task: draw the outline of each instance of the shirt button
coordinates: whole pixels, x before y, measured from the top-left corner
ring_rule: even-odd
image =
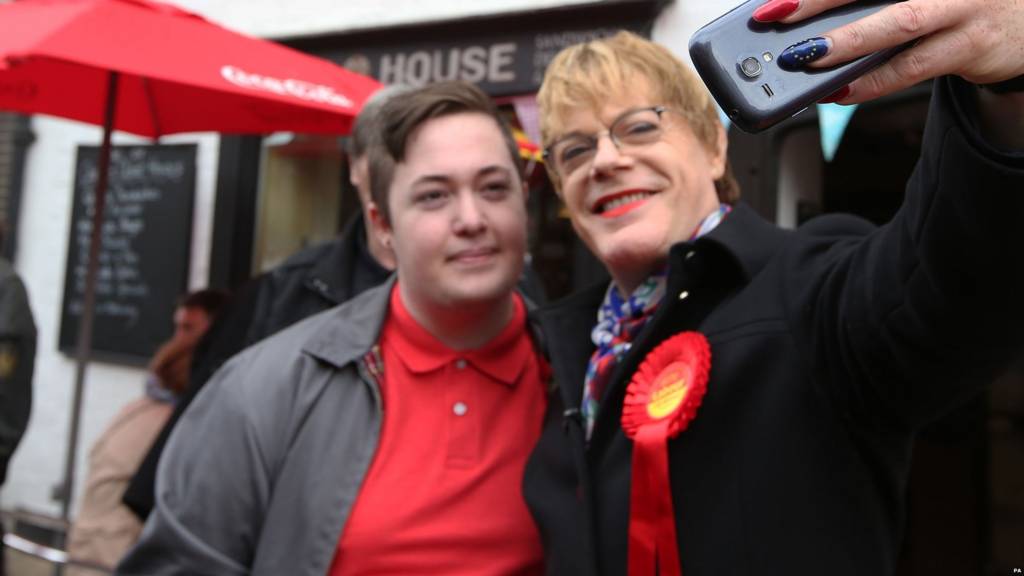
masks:
[[[466,404],[462,402],[456,402],[453,406],[453,413],[457,416],[462,416],[466,414],[468,410],[468,408]]]
[[[690,296],[688,295],[690,295],[688,291],[682,291],[679,295],[679,300],[684,300]]]
[[[466,360],[462,359],[458,359],[455,363],[455,367],[460,370],[464,369],[465,368],[467,364]]]

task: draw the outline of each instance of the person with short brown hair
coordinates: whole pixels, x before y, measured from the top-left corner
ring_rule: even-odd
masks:
[[[383,108],[388,145],[369,150],[371,167],[389,163],[387,180],[373,172],[370,182],[388,182],[388,190],[376,196],[369,211],[372,230],[396,256],[396,277],[345,304],[307,319],[236,356],[219,371],[183,417],[160,463],[156,506],[140,542],[119,565],[117,573],[153,576],[200,573],[308,576],[366,574],[530,575],[543,573],[541,541],[520,491],[524,463],[541,430],[548,369],[535,349],[526,321],[527,301],[515,291],[526,248],[526,193],[516,152],[508,146],[507,129],[486,96],[471,84],[442,82],[392,97]]]

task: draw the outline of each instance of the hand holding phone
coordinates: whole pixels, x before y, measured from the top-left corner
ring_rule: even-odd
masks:
[[[695,66],[716,99],[742,129],[754,132],[767,128],[849,83],[851,91],[842,97],[842,103],[864,102],[944,74],[955,74],[974,84],[997,84],[1024,74],[1024,0],[907,0],[903,1],[799,0],[750,0],[702,29],[691,40],[691,53]],[[772,49],[827,35],[829,48],[798,72],[787,72],[772,63],[762,63],[762,70],[756,77],[740,76],[733,44],[751,53],[769,44]],[[758,93],[755,89],[767,85],[774,95]],[[752,61],[747,63],[748,71],[755,72]]]
[[[795,22],[759,22],[753,18],[755,11],[764,4],[763,0],[749,0],[699,30],[691,39],[689,49],[695,68],[721,107],[736,125],[747,132],[760,132],[806,109],[809,105],[826,97],[887,60],[904,48],[905,44],[876,51],[828,69],[809,67],[812,61],[825,58],[830,47],[822,36],[827,32],[871,15],[901,0],[865,0],[846,4]]]

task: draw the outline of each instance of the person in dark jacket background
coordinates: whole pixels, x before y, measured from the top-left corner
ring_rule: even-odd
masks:
[[[538,97],[547,168],[581,238],[609,270],[613,281],[550,306],[536,314],[559,386],[550,398],[545,430],[527,465],[523,491],[542,532],[549,575],[652,574],[719,574],[891,575],[900,549],[911,444],[915,431],[991,382],[1022,347],[1024,272],[1007,261],[1008,247],[1020,245],[1019,220],[1024,208],[1024,94],[977,87],[1021,76],[1024,20],[1019,4],[912,0],[790,51],[803,58],[813,45],[824,66],[858,56],[851,35],[866,52],[911,40],[900,24],[909,15],[930,36],[839,95],[846,102],[859,101],[938,75],[933,97],[920,163],[909,182],[904,206],[890,224],[877,228],[851,216],[829,215],[812,221],[796,231],[780,230],[737,201],[726,160],[726,137],[710,97],[694,73],[665,49],[628,33],[567,48],[551,62]],[[842,1],[774,2],[758,13],[763,19],[802,18]],[[954,49],[967,38],[984,48],[965,53]]]
[[[0,256],[0,487],[4,483],[11,458],[26,429],[31,411],[32,389],[37,333],[25,286],[8,261]],[[0,523],[0,576],[5,575],[5,557],[2,544],[3,527]],[[0,220],[0,248],[3,247],[5,228],[4,223]]]

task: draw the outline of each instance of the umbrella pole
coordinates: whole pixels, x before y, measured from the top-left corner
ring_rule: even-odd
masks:
[[[94,192],[93,213],[83,305],[78,327],[76,362],[76,374],[71,407],[69,436],[62,488],[62,520],[69,520],[73,489],[75,465],[85,374],[91,350],[100,246],[101,246],[111,147],[110,141],[116,107],[119,73],[113,70],[109,76],[104,120],[102,145],[97,163],[98,173]]]

